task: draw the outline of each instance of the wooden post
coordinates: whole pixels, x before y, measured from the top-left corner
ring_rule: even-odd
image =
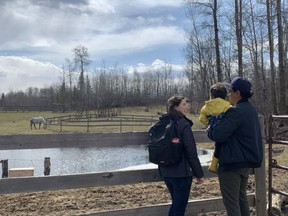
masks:
[[[44,175],[50,175],[50,168],[51,164],[50,161],[50,157],[45,157],[44,162]]]
[[[60,132],[62,132],[62,119],[60,119]]]
[[[89,126],[90,118],[87,118],[87,132],[89,132]]]
[[[256,215],[259,216],[266,215],[266,183],[265,164],[265,141],[264,122],[264,117],[261,115],[259,118],[261,129],[262,138],[263,152],[263,159],[262,164],[260,168],[255,169],[255,203]]]
[[[8,176],[8,161],[6,158],[5,160],[1,160],[0,162],[2,163],[2,178],[7,178]]]
[[[280,194],[272,194],[271,209],[268,210],[270,210],[269,214],[277,216],[281,216],[283,215],[281,209],[282,204],[287,201],[287,198],[284,196]]]

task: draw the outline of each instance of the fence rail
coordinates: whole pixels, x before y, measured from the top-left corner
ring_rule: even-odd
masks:
[[[50,107],[44,106],[0,106],[0,111],[5,112],[10,112],[12,111],[17,112],[21,112],[38,111],[50,111],[54,110]]]
[[[137,115],[109,115],[89,114],[85,115],[86,114],[81,114],[77,115],[69,115],[54,117],[47,118],[47,125],[55,126],[59,126],[59,131],[62,132],[64,127],[81,127],[86,128],[86,131],[89,132],[90,128],[101,127],[115,127],[119,128],[118,132],[122,132],[124,127],[149,127],[159,119],[159,116]]]
[[[275,169],[279,169],[283,170],[288,171],[288,167],[287,166],[279,165],[276,159],[273,158],[273,148],[274,144],[287,145],[288,145],[288,130],[286,127],[283,131],[279,130],[284,127],[284,125],[280,126],[282,123],[282,121],[288,121],[288,115],[271,115],[269,121],[269,144],[268,165],[268,211],[269,215],[279,215],[275,213],[277,213],[281,207],[282,206],[277,206],[277,208],[274,207],[276,206],[272,206],[272,195],[278,194],[283,196],[288,197],[288,192],[282,191],[273,187],[273,177],[272,170]]]
[[[11,178],[0,179],[0,193],[3,194],[27,192],[46,191],[78,188],[85,187],[131,184],[143,182],[153,182],[160,181],[160,177],[157,169],[145,169],[143,170],[117,171],[113,172],[92,173],[75,175],[49,176],[33,177]],[[65,134],[41,135],[12,135],[0,136],[0,150],[17,149],[57,148],[69,147],[110,146],[115,146],[140,145],[146,144],[148,138],[147,133],[142,132],[130,133],[105,133]],[[263,216],[266,212],[265,172],[265,165],[255,170],[255,194],[249,195],[249,205],[255,207],[258,216]],[[169,204],[164,204],[132,209],[124,209],[119,211],[99,212],[85,215],[106,216],[122,215],[129,216],[137,216],[165,215]],[[187,208],[187,212],[193,214],[215,211],[224,210],[221,198],[214,198],[216,199],[194,200],[190,201]],[[197,143],[204,142],[210,142],[207,137],[205,131],[194,131],[195,139]],[[207,171],[207,167],[203,167],[204,173],[206,178],[216,176]]]

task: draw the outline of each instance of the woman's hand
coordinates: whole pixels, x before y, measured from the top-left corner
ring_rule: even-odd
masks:
[[[200,184],[204,183],[204,179],[202,178],[196,178],[196,184]]]

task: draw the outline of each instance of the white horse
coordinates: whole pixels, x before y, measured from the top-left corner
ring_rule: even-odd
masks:
[[[30,120],[30,127],[32,130],[32,125],[34,125],[34,128],[37,129],[35,125],[36,124],[40,125],[39,126],[39,130],[40,129],[42,122],[43,124],[43,128],[45,129],[47,128],[47,124],[45,118],[43,117],[32,117]]]

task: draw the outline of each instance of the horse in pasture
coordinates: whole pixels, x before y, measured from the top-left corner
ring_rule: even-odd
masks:
[[[47,128],[47,124],[45,118],[43,117],[32,117],[30,120],[30,129],[31,127],[31,130],[33,125],[35,129],[37,129],[35,125],[37,124],[39,125],[39,129],[40,129],[42,122],[43,124],[43,128],[45,129]]]

